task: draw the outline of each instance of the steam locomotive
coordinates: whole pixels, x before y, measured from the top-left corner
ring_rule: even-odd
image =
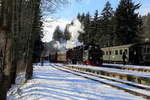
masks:
[[[79,64],[84,64],[97,66],[101,65],[103,60],[102,59],[103,54],[102,50],[100,50],[99,46],[94,44],[86,44],[84,45],[78,46],[68,50],[60,51],[57,52],[53,54],[50,54],[49,57],[50,62],[59,62],[64,63]]]

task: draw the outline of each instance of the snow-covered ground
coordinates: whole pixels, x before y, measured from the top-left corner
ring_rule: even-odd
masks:
[[[26,83],[22,85],[18,86],[13,86],[8,93],[8,100],[143,100],[143,98],[141,97],[135,96],[126,92],[119,90],[116,89],[106,85],[90,80],[75,75],[60,71],[52,67],[51,64],[46,64],[48,65],[42,66],[35,65],[34,67],[33,78]]]

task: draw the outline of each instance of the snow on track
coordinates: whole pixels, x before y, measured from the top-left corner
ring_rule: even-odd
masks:
[[[116,89],[106,85],[90,80],[86,79],[82,77],[78,76],[68,73],[60,71],[50,66],[34,66],[33,78],[23,85],[22,86],[18,86],[11,88],[7,95],[8,95],[8,100],[143,100],[143,98],[141,97],[135,96],[126,92],[119,90]]]
[[[99,67],[88,65],[67,65],[70,66],[75,66],[83,68],[87,68],[95,70],[104,71],[118,73],[119,74],[132,75],[140,77],[145,77],[150,78],[150,73],[142,72],[135,71],[127,70],[119,69],[111,68],[103,67]]]
[[[103,65],[111,66],[122,67],[130,67],[128,68],[132,67],[130,68],[136,68],[149,69],[150,71],[150,66],[146,66],[136,65],[129,65],[117,64],[112,64],[104,63]]]

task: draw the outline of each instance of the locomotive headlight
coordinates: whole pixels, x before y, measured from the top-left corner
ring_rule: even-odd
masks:
[[[92,59],[92,57],[89,58]]]

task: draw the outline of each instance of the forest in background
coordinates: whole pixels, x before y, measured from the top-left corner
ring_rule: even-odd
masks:
[[[116,10],[113,10],[109,1],[107,1],[101,13],[97,10],[95,11],[95,15],[93,16],[90,15],[90,12],[80,14],[80,12],[77,16],[77,19],[81,22],[84,28],[84,32],[81,32],[79,31],[80,34],[78,38],[79,42],[84,43],[94,43],[100,46],[101,47],[107,47],[112,46],[129,44],[143,42],[149,42],[150,40],[150,13],[144,16],[141,16],[137,11],[141,6],[141,4],[132,2],[132,0],[120,0],[120,2]],[[64,31],[64,32],[58,27],[57,26],[53,34],[53,42],[55,41],[68,40],[72,37],[71,36],[69,32],[69,27],[73,25],[73,22],[71,22],[71,23],[67,25]]]
[[[148,14],[142,17],[143,21],[143,32],[144,30],[143,36],[146,40],[144,41],[150,41],[150,11]]]

